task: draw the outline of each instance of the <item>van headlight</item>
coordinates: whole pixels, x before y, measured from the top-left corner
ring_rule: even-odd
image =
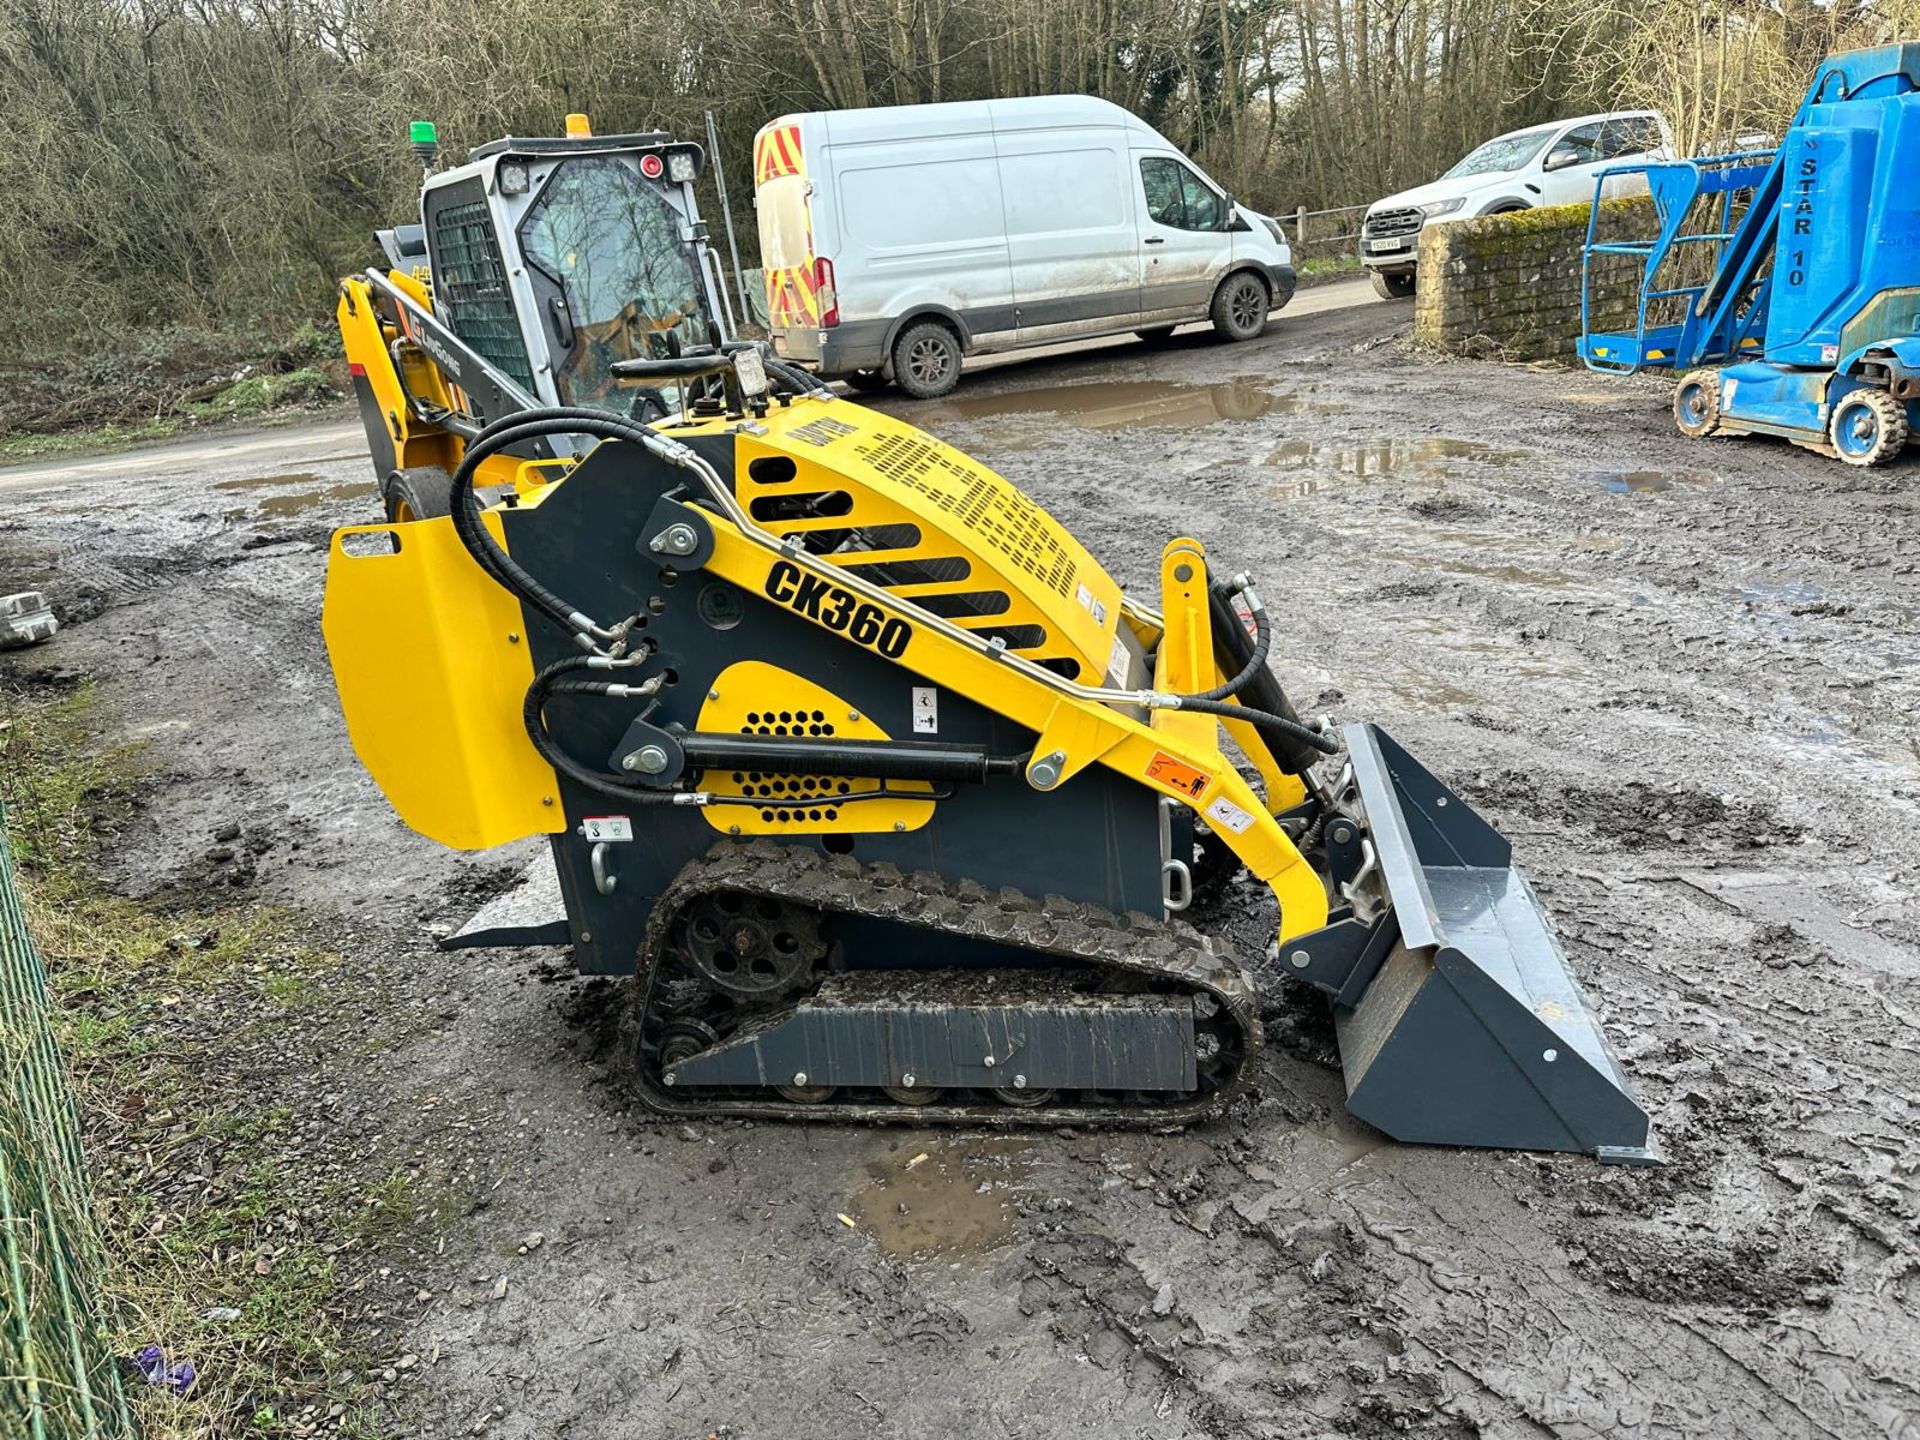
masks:
[[[1426,218],[1436,218],[1458,211],[1465,203],[1465,196],[1429,203],[1419,207]]]
[[[1282,246],[1286,246],[1288,242],[1280,223],[1274,218],[1264,215],[1259,217],[1262,223],[1270,233],[1275,241]]]

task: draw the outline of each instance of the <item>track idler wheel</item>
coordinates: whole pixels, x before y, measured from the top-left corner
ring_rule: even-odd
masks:
[[[915,1107],[933,1104],[941,1099],[944,1092],[940,1087],[920,1086],[909,1087],[903,1086],[887,1086],[882,1088],[884,1093],[888,1098],[901,1105]]]
[[[1004,1086],[994,1088],[991,1092],[1001,1103],[1018,1108],[1036,1108],[1051,1103],[1057,1092],[1051,1087],[1024,1087]]]

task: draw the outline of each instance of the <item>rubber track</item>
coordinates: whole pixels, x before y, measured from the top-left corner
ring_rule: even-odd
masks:
[[[766,841],[724,843],[684,868],[653,907],[634,984],[643,997],[637,1016],[644,1018],[676,914],[697,897],[714,891],[732,891],[811,908],[825,914],[857,915],[1010,945],[1035,953],[1165,980],[1214,995],[1240,1032],[1240,1063],[1235,1073],[1209,1093],[1176,1104],[1096,1105],[1061,1103],[1027,1108],[998,1104],[793,1103],[776,1097],[682,1097],[645,1072],[639,1019],[629,1020],[630,1072],[643,1102],[659,1113],[684,1119],[708,1116],[906,1124],[1162,1126],[1191,1124],[1219,1114],[1243,1090],[1263,1040],[1254,985],[1225,944],[1180,921],[1160,922],[1136,912],[1121,916],[1099,906],[948,880],[931,872],[904,873],[890,864],[864,866],[854,859]]]

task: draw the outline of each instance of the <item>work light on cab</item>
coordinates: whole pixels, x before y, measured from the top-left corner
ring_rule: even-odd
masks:
[[[700,153],[693,149],[680,149],[669,152],[667,158],[667,168],[668,178],[674,183],[683,184],[693,182],[697,177],[700,166]]]
[[[409,139],[412,150],[424,166],[430,167],[436,162],[438,149],[437,128],[433,121],[415,120],[409,124]]]

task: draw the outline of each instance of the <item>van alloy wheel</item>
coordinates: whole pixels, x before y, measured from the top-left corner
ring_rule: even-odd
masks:
[[[1243,271],[1227,277],[1222,283],[1211,306],[1211,318],[1216,331],[1224,338],[1235,341],[1245,341],[1257,337],[1264,328],[1271,301],[1267,286],[1257,275]]]
[[[916,342],[910,349],[908,355],[908,369],[919,384],[930,386],[937,385],[944,381],[951,367],[947,350],[934,337],[926,337]]]
[[[928,320],[910,326],[896,340],[893,355],[893,373],[896,386],[918,400],[934,398],[950,393],[958,381],[962,357],[960,342],[952,330],[938,321]]]

